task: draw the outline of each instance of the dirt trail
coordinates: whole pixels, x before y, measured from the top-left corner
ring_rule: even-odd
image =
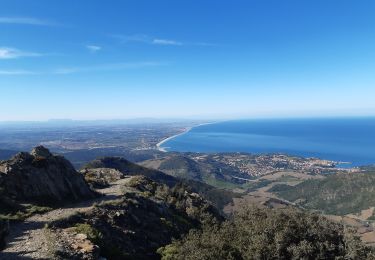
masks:
[[[7,246],[0,254],[0,259],[48,259],[48,242],[49,238],[46,229],[43,227],[49,222],[74,215],[78,212],[83,213],[92,209],[94,204],[119,198],[122,194],[121,188],[123,184],[127,183],[131,178],[125,178],[111,184],[111,186],[107,188],[98,191],[105,196],[75,204],[39,215],[35,215],[27,219],[23,222],[15,224],[10,227],[10,233],[7,239]]]

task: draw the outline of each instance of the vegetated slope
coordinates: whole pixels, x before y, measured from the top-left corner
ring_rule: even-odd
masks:
[[[211,160],[203,162],[194,160],[190,158],[189,153],[167,153],[165,156],[139,163],[144,166],[162,171],[172,176],[204,182],[210,185],[220,188],[233,188],[238,186],[236,185],[246,183],[243,179],[250,178],[245,174],[240,172],[236,169],[226,164],[217,161]]]
[[[97,205],[90,212],[65,219],[60,220],[50,225],[55,233],[67,233],[73,231],[73,241],[77,233],[83,233],[95,244],[99,247],[100,255],[108,259],[157,259],[161,257],[156,252],[159,247],[169,244],[174,238],[176,239],[187,233],[191,228],[198,228],[207,219],[223,220],[218,211],[197,194],[185,190],[183,186],[178,185],[172,188],[160,183],[155,182],[143,176],[133,176],[123,189],[125,194],[119,199]],[[63,253],[70,260],[75,256],[80,257],[79,250],[71,250]],[[56,253],[61,255],[61,251]]]
[[[343,215],[350,213],[357,213],[364,209],[375,206],[375,172],[363,172],[361,173],[343,173],[330,175],[323,179],[319,180],[308,180],[300,184],[293,187],[289,186],[276,186],[271,190],[281,197],[292,202],[296,202],[300,205],[306,208],[320,210],[326,213],[331,214]]]
[[[205,183],[193,180],[181,180],[181,184],[185,185],[186,189],[192,192],[198,193],[199,194],[207,200],[211,202],[215,207],[221,211],[223,210],[226,205],[233,202],[233,198],[239,197],[243,195],[229,190],[214,187]]]
[[[114,169],[119,171],[125,175],[142,175],[147,177],[155,181],[160,181],[169,185],[175,185],[178,181],[174,178],[160,171],[151,169],[138,165],[120,157],[102,157],[104,158],[99,158],[88,163],[82,167],[83,170],[86,169],[109,168]]]
[[[176,156],[171,156],[166,158],[166,159],[161,161],[159,166],[158,169],[170,175],[177,177],[188,179],[192,179],[202,181],[202,174],[203,170],[199,164],[193,160],[189,158],[185,157],[181,155],[174,155]]]
[[[371,248],[365,246],[353,233],[349,232],[340,224],[331,222],[322,216],[292,209],[247,208],[235,214],[233,219],[221,223],[205,225],[202,230],[193,230],[184,238],[160,249],[159,252],[164,260],[184,259],[189,260],[212,259],[375,259]]]

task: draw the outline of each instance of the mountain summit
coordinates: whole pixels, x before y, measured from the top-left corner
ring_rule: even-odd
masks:
[[[42,204],[56,203],[61,203],[65,201],[76,201],[81,199],[94,197],[94,194],[85,181],[82,175],[75,170],[71,163],[61,156],[54,155],[46,148],[42,146],[38,146],[29,153],[19,153],[9,160],[0,162],[0,186],[6,194],[4,195],[18,201],[29,201],[38,202]]]

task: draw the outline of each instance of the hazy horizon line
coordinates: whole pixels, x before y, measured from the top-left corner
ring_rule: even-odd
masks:
[[[300,116],[252,116],[230,117],[193,117],[195,116],[187,117],[182,116],[180,117],[140,117],[118,118],[107,119],[103,118],[93,119],[83,119],[61,118],[55,118],[39,120],[0,120],[0,124],[4,124],[35,123],[68,123],[91,122],[98,122],[131,121],[203,121],[223,121],[240,120],[271,119],[269,120],[276,119],[320,119],[327,118],[325,119],[333,118],[331,119],[346,118],[375,118],[375,115],[323,115],[319,116],[313,115],[308,115],[304,116],[298,115]]]

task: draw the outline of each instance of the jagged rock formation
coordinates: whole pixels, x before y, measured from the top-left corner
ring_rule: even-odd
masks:
[[[94,193],[89,188],[82,175],[77,172],[69,162],[64,157],[51,154],[49,150],[41,146],[35,148],[29,153],[21,152],[9,160],[0,162],[0,185],[3,195],[17,201],[37,202],[41,204],[51,204],[62,203],[66,201],[74,201],[94,197]]]

